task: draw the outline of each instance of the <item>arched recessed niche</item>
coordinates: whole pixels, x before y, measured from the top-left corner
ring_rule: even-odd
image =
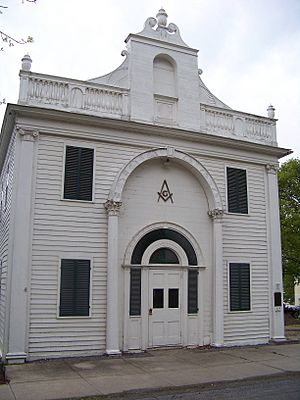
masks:
[[[153,64],[154,84],[154,93],[157,94],[173,97],[176,97],[177,92],[176,71],[176,65],[174,60],[170,57],[166,55],[160,54],[154,58]]]
[[[177,70],[175,61],[169,56],[165,54],[158,54],[153,61],[153,91],[155,102],[155,120],[161,123],[174,124],[177,120]]]

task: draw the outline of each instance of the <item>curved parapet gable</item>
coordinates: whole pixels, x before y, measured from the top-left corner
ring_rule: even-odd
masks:
[[[200,102],[202,104],[204,104],[223,108],[228,109],[232,109],[224,103],[215,96],[207,87],[204,83],[200,76],[201,75],[203,71],[200,69],[198,69],[199,79]]]
[[[124,49],[121,54],[121,55],[126,57],[122,64],[117,68],[113,71],[109,73],[99,77],[93,78],[88,80],[88,82],[92,82],[92,83],[109,85],[122,87],[123,88],[128,88],[129,86],[129,78],[128,63],[129,65],[128,56],[128,52]]]

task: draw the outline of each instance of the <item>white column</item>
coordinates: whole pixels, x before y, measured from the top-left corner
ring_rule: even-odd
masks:
[[[269,263],[270,272],[271,304],[272,308],[270,312],[271,322],[271,339],[279,341],[281,340],[285,340],[284,331],[284,317],[283,306],[279,307],[275,307],[274,298],[274,292],[280,292],[282,297],[283,287],[282,283],[281,246],[280,227],[279,204],[277,173],[278,168],[277,165],[270,165],[266,165],[268,194],[269,238],[269,252],[270,256]]]
[[[36,140],[38,137],[38,132],[20,128],[16,128],[18,133],[16,147],[14,174],[14,183],[12,203],[12,215],[10,231],[9,272],[9,278],[8,288],[9,292],[8,315],[8,327],[6,339],[6,360],[9,362],[22,362],[27,358],[28,312],[29,291],[31,264],[32,228],[33,212],[33,191],[35,171],[35,158]]]
[[[215,209],[208,212],[213,221],[213,268],[213,345],[219,347],[224,345],[224,285],[223,262],[222,228],[222,224],[223,210],[219,209]]]
[[[116,355],[120,354],[119,333],[119,295],[118,280],[120,272],[118,264],[118,214],[122,203],[109,200],[105,203],[105,207],[108,213],[108,253],[107,276],[107,310],[106,333],[106,355]]]

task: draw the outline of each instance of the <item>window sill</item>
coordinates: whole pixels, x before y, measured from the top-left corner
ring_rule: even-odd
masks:
[[[242,314],[253,313],[253,310],[243,310],[239,311],[228,311],[228,314]]]
[[[64,320],[65,319],[90,319],[93,317],[90,315],[88,316],[59,316],[55,317],[59,320],[62,319]]]
[[[247,213],[238,213],[234,212],[224,211],[225,216],[226,215],[233,216],[240,216],[251,217],[251,214],[249,213],[245,214]]]
[[[60,200],[64,202],[80,203],[95,204],[95,201],[93,200],[85,200],[75,199],[71,199],[61,198]]]

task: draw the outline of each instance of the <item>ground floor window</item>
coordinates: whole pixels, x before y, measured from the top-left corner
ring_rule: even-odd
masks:
[[[130,273],[130,303],[129,312],[130,316],[140,316],[141,314],[141,268],[131,268]]]
[[[194,314],[198,313],[198,269],[189,269],[188,272],[188,313],[190,314]]]
[[[230,303],[230,311],[249,311],[251,308],[250,280],[250,263],[230,263],[229,266]]]
[[[60,297],[59,316],[89,316],[90,310],[90,260],[62,259],[61,262]]]

